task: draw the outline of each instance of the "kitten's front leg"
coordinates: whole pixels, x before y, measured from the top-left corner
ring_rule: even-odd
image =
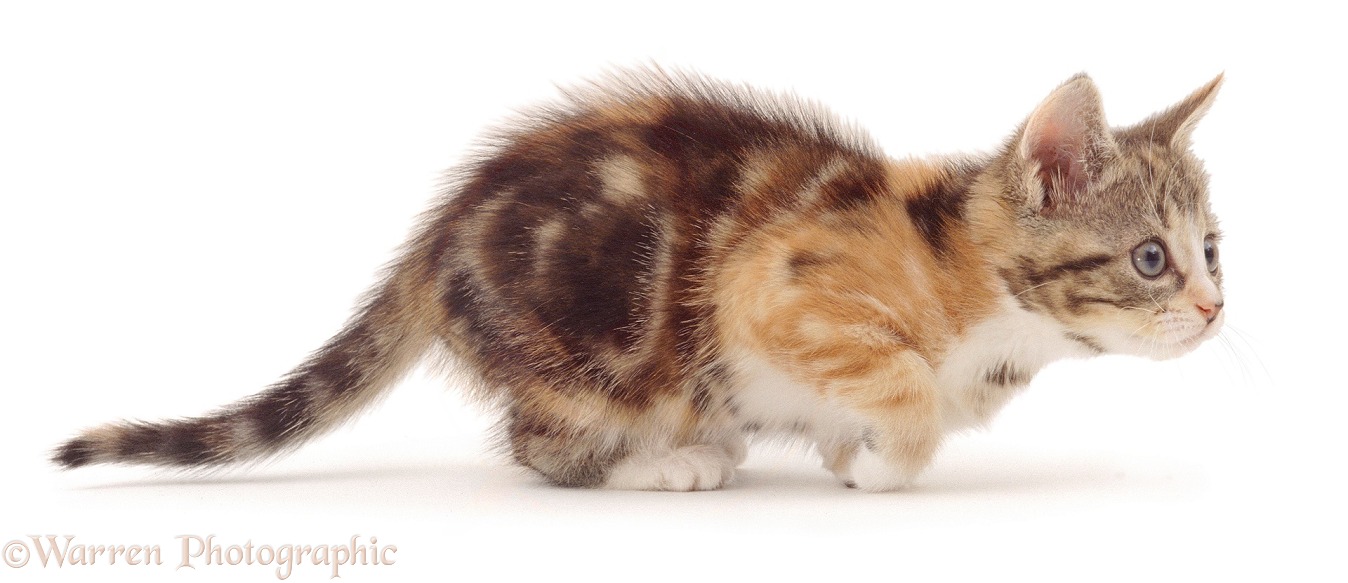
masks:
[[[943,438],[934,374],[924,360],[913,351],[905,350],[884,358],[867,374],[828,385],[830,397],[863,419],[865,429],[859,439],[820,449],[825,454],[825,465],[846,485],[869,491],[890,491],[906,487],[929,465]]]
[[[944,433],[935,373],[891,319],[855,306],[833,302],[812,310],[799,312],[799,318],[781,318],[763,324],[758,340],[775,362],[804,385],[814,387],[828,406],[844,409],[863,428],[861,432],[818,446],[828,468],[846,484],[870,491],[894,490],[908,485],[930,462],[940,445]]]
[[[763,233],[760,240],[743,243],[714,279],[717,322],[723,345],[764,359],[814,396],[783,395],[783,400],[814,402],[836,426],[813,431],[831,443],[819,444],[827,467],[845,481],[865,490],[891,490],[905,486],[930,463],[942,440],[941,399],[925,347],[944,342],[944,305],[920,284],[926,277],[895,277],[896,273],[922,275],[922,266],[900,254],[852,252],[857,249],[891,248],[893,240],[870,241],[866,230],[840,232],[819,227],[818,222],[803,219]],[[850,216],[858,224],[869,224],[867,216]]]

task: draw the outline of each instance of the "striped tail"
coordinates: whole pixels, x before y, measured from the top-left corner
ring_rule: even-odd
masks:
[[[201,468],[260,459],[291,449],[349,420],[385,393],[422,357],[432,338],[429,325],[414,310],[404,307],[397,281],[390,281],[361,308],[345,328],[284,378],[262,392],[204,416],[152,423],[127,421],[95,427],[57,447],[51,460],[67,469],[101,463],[147,464],[183,468]]]

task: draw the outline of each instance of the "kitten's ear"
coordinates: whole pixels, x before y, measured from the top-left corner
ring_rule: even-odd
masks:
[[[1090,182],[1097,178],[1104,164],[1117,149],[1106,123],[1099,91],[1087,75],[1077,74],[1055,90],[1033,111],[1018,135],[1017,153],[1027,171],[1034,174],[1030,196],[1046,211],[1072,204],[1085,192]]]
[[[1216,78],[1192,93],[1178,104],[1143,121],[1136,126],[1136,132],[1157,143],[1165,144],[1178,149],[1188,149],[1192,133],[1198,122],[1211,106],[1222,83],[1224,75],[1219,74]]]

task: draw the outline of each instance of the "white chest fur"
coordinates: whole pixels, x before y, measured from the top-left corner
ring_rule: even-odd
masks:
[[[1033,376],[1048,363],[1064,358],[1089,356],[1094,353],[1088,342],[1074,338],[1066,328],[1051,318],[1024,310],[1009,296],[1000,301],[1001,309],[992,316],[971,327],[964,336],[954,341],[939,362],[936,373],[944,404],[943,421],[949,431],[987,424],[1007,400],[1027,384]]]

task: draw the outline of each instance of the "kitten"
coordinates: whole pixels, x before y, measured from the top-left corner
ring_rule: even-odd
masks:
[[[1131,127],[1107,127],[1096,86],[1081,74],[1052,91],[1004,145],[990,155],[919,160],[887,158],[867,137],[808,103],[691,76],[648,70],[615,75],[497,133],[433,209],[346,327],[276,385],[203,417],[151,423],[125,422],[94,428],[60,446],[53,460],[66,468],[109,462],[208,467],[262,458],[298,445],[350,419],[390,388],[433,347],[443,347],[476,376],[473,394],[505,411],[502,433],[515,460],[559,485],[683,491],[720,488],[745,456],[747,434],[789,433],[814,442],[827,468],[846,486],[878,491],[904,487],[930,463],[947,433],[987,423],[1047,362],[1119,352],[1161,359],[1185,354],[1216,334],[1223,322],[1218,226],[1209,206],[1205,172],[1189,148],[1191,132],[1218,92],[1220,76],[1174,106]]]

